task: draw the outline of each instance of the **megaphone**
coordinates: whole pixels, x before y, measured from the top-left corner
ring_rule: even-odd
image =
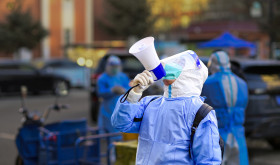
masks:
[[[131,46],[129,50],[129,53],[134,55],[143,65],[145,69],[150,71],[155,81],[159,80],[166,75],[166,73],[160,61],[155,49],[154,44],[154,38],[152,37],[147,37],[140,40]]]

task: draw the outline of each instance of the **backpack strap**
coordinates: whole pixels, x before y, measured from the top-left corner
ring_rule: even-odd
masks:
[[[209,106],[208,104],[204,103],[199,109],[196,114],[191,128],[191,139],[189,149],[189,154],[191,158],[192,156],[191,157],[192,152],[191,151],[194,137],[196,130],[199,125],[200,122],[207,116],[210,111],[214,110],[213,107]]]
[[[141,118],[137,118],[135,117],[133,121],[134,122],[141,122],[143,118],[144,114],[144,112]],[[154,97],[154,99],[153,97],[147,105],[146,108],[147,108],[150,103],[155,100],[159,98],[160,97]]]

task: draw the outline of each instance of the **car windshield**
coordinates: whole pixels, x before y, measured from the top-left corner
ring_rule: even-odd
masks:
[[[79,67],[79,65],[73,62],[67,61],[56,61],[48,63],[45,67],[58,68],[62,68],[60,67],[66,68],[75,67]]]
[[[248,74],[248,73],[251,74],[259,74],[263,75],[276,74],[280,74],[280,65],[269,65],[265,66],[251,66],[244,69],[244,72]]]
[[[133,56],[131,55],[127,55],[129,56],[119,56],[120,60],[121,58],[122,63],[123,71],[128,73],[133,72],[142,72],[144,69],[143,65]],[[110,56],[107,56],[101,60],[98,68],[97,71],[98,72],[100,73],[104,71],[105,69],[107,58]]]
[[[35,70],[35,67],[31,66],[32,65],[22,64],[12,64],[10,65],[0,65],[0,70],[16,70],[27,71],[31,71]]]
[[[121,58],[123,67],[124,72],[125,71],[135,71],[144,70],[144,67],[142,65],[135,57],[131,56],[131,57],[128,56],[124,58]]]
[[[280,65],[263,65],[261,66],[250,66],[244,69],[244,74],[246,78],[248,84],[249,90],[256,89],[261,89],[261,88],[265,89],[270,93],[275,93],[279,94],[280,92],[280,74],[279,69],[280,71]]]
[[[18,69],[18,66],[16,65],[0,65],[0,70],[14,70]]]
[[[36,68],[30,65],[20,65],[19,68],[20,70],[25,71],[34,71],[35,69]]]

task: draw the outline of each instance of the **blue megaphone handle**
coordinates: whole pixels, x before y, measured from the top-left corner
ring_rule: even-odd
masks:
[[[166,76],[166,73],[161,63],[154,69],[149,71],[152,71],[156,77],[158,79],[156,80],[160,80],[162,77]]]

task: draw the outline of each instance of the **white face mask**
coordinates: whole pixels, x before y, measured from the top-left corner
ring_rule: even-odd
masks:
[[[167,75],[163,78],[166,79],[176,79],[172,84],[167,86],[166,84],[164,87],[164,96],[169,98],[182,97],[200,96],[203,85],[208,75],[208,70],[206,66],[199,60],[197,56],[194,52],[189,50],[172,56],[164,59],[161,61],[163,65],[166,70]]]

